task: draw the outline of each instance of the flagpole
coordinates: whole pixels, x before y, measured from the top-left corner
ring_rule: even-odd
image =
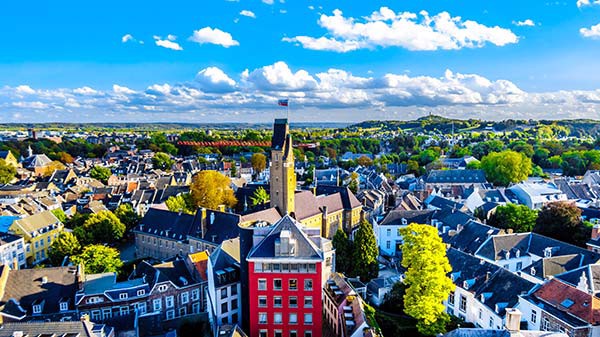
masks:
[[[289,122],[289,109],[290,101],[288,97],[288,103],[286,107],[287,109],[287,114],[288,124]]]

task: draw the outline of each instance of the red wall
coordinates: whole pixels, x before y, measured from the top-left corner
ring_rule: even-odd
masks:
[[[248,262],[249,278],[249,314],[250,326],[249,337],[258,337],[260,329],[268,329],[268,337],[275,337],[275,330],[282,330],[282,337],[289,337],[290,330],[297,330],[297,337],[304,337],[304,332],[310,329],[313,337],[322,337],[322,296],[321,281],[322,263],[316,263],[316,273],[292,273],[254,272],[254,262]],[[304,296],[313,296],[313,309],[304,308]],[[298,290],[288,290],[288,279],[298,279]],[[313,283],[313,291],[304,291],[304,279],[312,279]],[[289,296],[296,296],[298,299],[298,308],[289,308]],[[267,279],[267,291],[258,290],[258,279]],[[304,313],[312,313],[313,325],[304,325]],[[294,312],[298,314],[298,323],[293,325],[289,324],[289,314]],[[274,324],[274,313],[282,312],[283,320],[283,324]],[[273,290],[273,279],[282,279],[282,290]],[[267,307],[259,308],[258,302],[259,296],[267,296]],[[259,324],[259,313],[266,312],[267,314],[268,324]],[[282,308],[274,308],[274,296],[282,296]]]

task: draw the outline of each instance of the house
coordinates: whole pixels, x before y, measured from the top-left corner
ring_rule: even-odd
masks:
[[[511,202],[525,205],[531,209],[540,209],[547,203],[558,201],[567,201],[567,196],[552,183],[531,183],[525,182],[523,183],[516,184],[506,189],[506,196]]]
[[[9,233],[0,233],[0,264],[7,266],[13,269],[17,269],[24,268],[26,264],[25,251],[25,243],[23,238]]]
[[[477,161],[476,157],[470,156],[465,156],[462,158],[442,158],[440,159],[443,167],[449,169],[460,169],[465,170],[470,162]]]
[[[387,200],[387,196],[385,193],[378,190],[368,189],[370,190],[361,190],[357,195],[357,199],[362,202],[365,212],[369,213],[372,218],[379,216],[385,213],[388,204]]]
[[[50,211],[44,211],[36,214],[15,220],[9,228],[9,233],[22,237],[25,243],[25,253],[27,264],[32,265],[36,264],[48,258],[48,249],[52,243],[62,231],[64,227],[63,223]]]
[[[505,196],[502,189],[480,189],[476,187],[467,190],[465,194],[467,195],[464,201],[465,206],[472,212],[475,212],[476,209],[488,203],[494,203],[498,205],[504,205],[509,202],[510,202]]]
[[[387,278],[381,277],[370,280],[367,284],[367,297],[370,303],[376,306],[382,305],[386,295],[390,292],[392,288],[395,283],[400,281],[400,277],[394,278]]]
[[[64,336],[99,337],[115,337],[115,333],[114,328],[101,324],[89,321],[89,317],[83,317],[79,320],[55,322],[7,322],[3,324],[0,333],[0,337],[33,336]]]
[[[375,221],[373,227],[381,255],[396,256],[401,251],[402,237],[400,234],[400,229],[405,227],[412,223],[423,224],[430,224],[435,211],[429,210],[406,211],[402,210],[391,210],[378,225]]]
[[[79,267],[61,267],[12,270],[4,264],[0,269],[0,292],[2,296],[0,300],[0,315],[4,323],[9,322],[15,322],[52,320],[56,321],[61,319],[70,320],[78,319],[77,309],[75,303],[75,295],[84,273]]]
[[[4,159],[7,164],[11,165],[16,168],[18,166],[18,162],[16,157],[13,155],[11,151],[7,150],[3,151],[0,151],[0,159]]]
[[[52,160],[48,158],[45,154],[34,154],[30,146],[29,151],[29,156],[22,161],[22,167],[28,170],[33,172],[35,176],[40,176],[44,175],[52,163]]]
[[[445,186],[471,184],[484,184],[487,183],[484,170],[465,170],[451,169],[449,170],[432,170],[425,179],[426,189],[429,184],[429,186],[440,185]]]
[[[504,329],[494,328],[458,328],[443,335],[443,337],[567,337],[570,336],[563,332],[543,331],[525,330],[521,330],[522,320],[522,312],[518,309],[511,308],[507,310],[506,321]]]

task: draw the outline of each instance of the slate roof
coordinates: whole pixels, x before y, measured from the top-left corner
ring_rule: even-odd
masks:
[[[529,266],[523,269],[523,271],[539,279],[544,280],[550,277],[576,269],[582,266],[583,256],[578,254],[569,254],[571,255],[558,256],[543,258],[534,262]]]
[[[430,195],[424,202],[427,206],[431,206],[440,209],[448,208],[453,209],[460,210],[464,208],[464,204],[453,201],[436,195]]]
[[[455,229],[460,225],[464,225],[470,221],[476,220],[474,217],[462,211],[451,208],[445,207],[439,210],[436,210],[432,217],[434,219],[443,223],[443,225],[448,226],[453,229]]]
[[[600,265],[595,264],[591,264],[569,271],[565,272],[556,276],[556,278],[575,287],[577,287],[589,293],[596,295],[600,294]]]
[[[216,286],[219,287],[240,281],[240,261],[239,242],[239,238],[225,241],[208,257],[211,264],[213,273],[213,278]],[[217,271],[227,271],[226,278],[221,278],[217,277]]]
[[[95,324],[88,321],[68,321],[64,322],[4,322],[0,331],[0,337],[11,337],[16,336],[14,333],[21,332],[23,336],[31,336],[48,337],[52,336],[79,337],[101,337],[109,334],[112,329],[104,325]]]
[[[442,335],[445,337],[569,337],[564,333],[544,331],[532,331],[524,330],[520,331],[518,335],[511,335],[510,331],[502,329],[502,330],[491,329],[469,328],[459,328]]]
[[[241,218],[238,214],[229,213],[206,209],[206,232],[202,234],[201,216],[197,213],[192,231],[190,235],[196,238],[213,243],[218,245],[224,240],[235,238],[239,236],[239,225]]]
[[[413,223],[422,224],[430,224],[434,211],[430,210],[392,210],[383,219],[380,224],[382,226],[398,226],[403,225],[402,220],[405,219],[407,224]]]
[[[340,193],[344,209],[348,210],[356,208],[362,206],[361,202],[357,199],[353,192],[346,187],[342,186],[332,186],[320,185],[322,186],[317,186],[316,191],[316,195],[321,195],[325,194],[328,195],[338,193]]]
[[[442,236],[444,242],[449,243],[452,247],[464,252],[471,254],[474,254],[485,241],[491,236],[500,233],[500,229],[473,221],[466,223],[462,229],[453,235],[449,231]]]
[[[187,239],[187,235],[191,232],[194,222],[194,216],[192,215],[153,208],[150,208],[140,222],[135,231],[144,232],[142,233],[166,237],[168,229],[168,237],[171,239],[182,240]]]
[[[445,184],[450,183],[454,184],[475,183],[486,183],[485,174],[483,170],[460,170],[432,170],[425,179],[426,183],[431,184]]]
[[[312,240],[300,229],[301,224],[287,214],[281,220],[274,224],[269,234],[257,244],[253,248],[248,255],[247,259],[274,258],[276,259],[280,257],[275,255],[275,241],[279,238],[282,231],[289,231],[291,235],[290,237],[295,240],[296,244],[295,253],[292,258],[322,260],[322,253]],[[290,259],[291,257],[287,256],[283,259]]]
[[[145,277],[145,280],[149,285],[151,289],[156,284],[169,281],[178,287],[184,287],[193,284],[193,279],[183,260],[175,260],[173,261],[152,265],[147,261],[142,261],[135,270],[133,276],[135,278]],[[189,284],[184,284],[183,279],[185,279]]]
[[[31,156],[24,159],[22,163],[23,167],[31,169],[31,168],[44,167],[48,165],[52,162],[45,154],[36,154]]]

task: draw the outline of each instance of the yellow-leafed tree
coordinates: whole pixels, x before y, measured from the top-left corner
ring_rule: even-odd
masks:
[[[194,176],[190,189],[193,203],[196,207],[204,207],[210,209],[215,209],[220,205],[225,205],[229,207],[234,207],[237,202],[234,192],[230,185],[230,179],[217,171],[211,170],[206,170],[200,172]]]

